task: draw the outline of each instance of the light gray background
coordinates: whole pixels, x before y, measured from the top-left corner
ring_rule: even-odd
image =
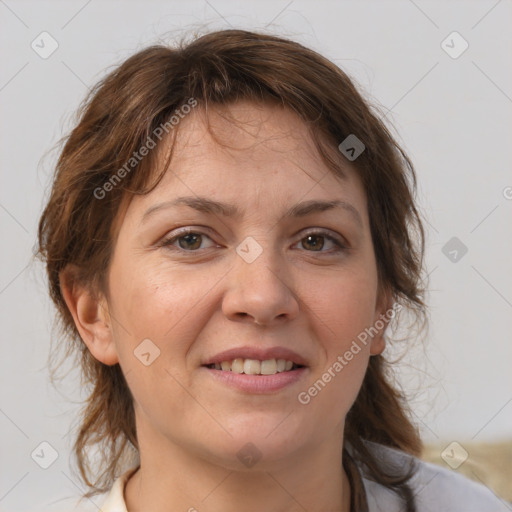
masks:
[[[346,70],[380,106],[415,163],[419,179],[419,203],[428,224],[427,268],[430,273],[429,297],[431,325],[425,344],[412,349],[401,366],[402,383],[413,397],[414,414],[427,441],[497,440],[511,437],[512,413],[511,331],[512,325],[511,219],[512,205],[511,143],[512,139],[512,29],[512,3],[508,1],[349,1],[325,2],[278,0],[258,2],[208,1],[28,1],[0,0],[2,66],[0,71],[1,149],[0,225],[2,245],[0,275],[1,338],[2,342],[0,408],[1,450],[0,511],[40,511],[65,496],[79,493],[82,487],[69,462],[74,421],[81,396],[76,373],[71,374],[60,396],[49,384],[45,366],[51,333],[52,313],[41,264],[30,264],[38,222],[56,154],[40,159],[72,125],[72,114],[87,91],[112,66],[147,44],[181,35],[189,26],[214,29],[230,27],[264,30],[293,38],[325,55]],[[45,440],[58,452],[58,459],[45,471],[35,463],[30,454]],[[446,53],[440,43],[455,30],[469,43],[469,48],[456,60]],[[60,47],[44,60],[30,46],[42,31],[48,31]],[[458,237],[469,251],[455,263],[441,251],[451,237]],[[461,43],[448,40],[455,52]]]

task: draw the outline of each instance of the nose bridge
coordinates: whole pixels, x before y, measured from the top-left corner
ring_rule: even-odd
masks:
[[[287,282],[287,273],[283,267],[284,262],[280,261],[280,255],[275,252],[273,244],[269,242],[269,237],[264,235],[257,240],[253,237],[247,237],[236,249],[236,254],[234,260],[234,267],[231,277],[229,289],[225,297],[223,307],[226,314],[232,317],[244,317],[249,316],[259,323],[269,323],[276,319],[285,316],[292,318],[297,314],[298,306],[292,288],[292,284]]]
[[[236,249],[237,256],[236,261],[236,272],[240,279],[251,281],[251,288],[256,289],[259,283],[266,285],[273,284],[280,267],[279,256],[276,254],[269,237],[266,233],[264,236],[258,237],[259,242],[252,236],[247,237]],[[281,286],[284,284],[279,281]]]

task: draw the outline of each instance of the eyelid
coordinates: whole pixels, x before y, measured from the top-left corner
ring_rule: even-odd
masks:
[[[157,243],[157,247],[169,247],[176,250],[180,252],[187,252],[191,253],[195,252],[199,252],[199,250],[193,251],[187,251],[183,249],[171,246],[178,239],[189,234],[196,234],[207,237],[213,241],[212,237],[206,232],[212,232],[209,228],[202,226],[198,228],[191,226],[187,227],[177,228],[171,232],[171,234],[165,236],[161,241]]]
[[[159,247],[168,247],[182,253],[199,253],[202,251],[209,249],[187,250],[172,246],[172,244],[178,239],[189,234],[196,234],[207,237],[214,242],[211,236],[204,231],[211,232],[209,228],[202,226],[196,229],[193,225],[188,227],[178,228],[172,231],[172,235],[164,237],[157,245]],[[299,244],[301,240],[308,236],[313,235],[323,236],[333,242],[337,249],[326,251],[306,251],[306,252],[330,254],[344,250],[348,250],[349,246],[345,238],[335,234],[324,228],[311,228],[306,228],[297,234],[302,235],[293,245]]]
[[[348,246],[348,243],[345,238],[340,235],[335,234],[331,231],[324,228],[307,228],[305,232],[302,236],[302,238],[311,235],[319,235],[323,236],[344,247]]]

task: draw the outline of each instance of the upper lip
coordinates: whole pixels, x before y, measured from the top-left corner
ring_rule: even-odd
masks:
[[[282,359],[291,361],[296,364],[302,366],[307,366],[306,360],[301,356],[292,350],[281,346],[266,348],[251,346],[245,346],[243,347],[238,347],[226,350],[206,360],[202,365],[209,365],[226,361],[232,361],[237,358],[260,360],[260,361],[272,359]]]

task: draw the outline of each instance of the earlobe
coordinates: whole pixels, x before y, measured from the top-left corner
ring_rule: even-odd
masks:
[[[370,355],[380,355],[384,350],[386,346],[386,342],[384,337],[384,333],[382,332],[375,336],[372,340],[370,350]]]
[[[107,302],[103,296],[96,296],[89,287],[78,282],[76,278],[76,270],[69,266],[60,273],[60,281],[61,291],[67,306],[73,318],[79,334],[93,356],[99,361],[106,365],[113,365],[119,362],[113,338]]]
[[[370,355],[380,355],[386,347],[386,340],[384,336],[384,333],[390,321],[390,317],[388,313],[392,308],[392,295],[389,289],[388,289],[381,294],[381,295],[377,305],[374,321],[374,327],[378,332],[373,336],[370,348]]]

